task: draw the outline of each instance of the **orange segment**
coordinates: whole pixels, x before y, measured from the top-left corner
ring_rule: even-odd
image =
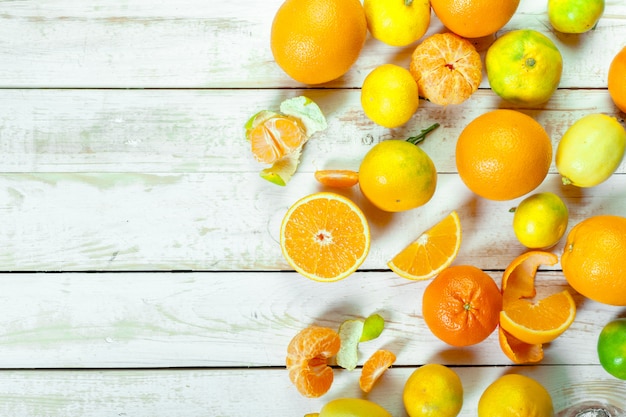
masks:
[[[500,327],[498,329],[498,338],[501,349],[510,360],[517,364],[537,363],[541,361],[544,356],[542,344],[529,344],[521,341],[510,334]]]
[[[449,215],[424,233],[400,252],[387,264],[389,268],[402,277],[414,280],[426,280],[436,275],[451,264],[456,257],[460,248],[462,234],[460,220],[456,211],[452,211]]]
[[[366,393],[370,392],[376,382],[395,361],[396,357],[394,353],[384,349],[381,349],[377,351],[364,363],[359,381],[360,388]]]
[[[298,148],[307,139],[304,130],[296,120],[288,117],[280,116],[272,117],[257,125],[247,133],[251,144],[252,153],[259,162],[271,164]]]
[[[311,326],[298,333],[290,342],[287,349],[286,365],[289,372],[289,376],[291,380],[301,394],[308,397],[319,397],[328,391],[334,379],[333,369],[327,365],[327,359],[337,354],[340,347],[340,337],[333,329],[316,326]]]
[[[534,303],[522,299],[511,302],[500,314],[500,324],[502,328],[524,342],[532,344],[541,344],[550,342],[564,332],[572,323],[576,314],[576,304],[567,289],[559,293],[553,294]]]
[[[310,279],[328,282],[343,279],[355,271],[364,261],[368,253],[370,245],[370,235],[368,223],[363,213],[356,204],[346,197],[330,192],[320,192],[304,197],[292,205],[283,218],[280,233],[280,242],[283,254],[288,263],[299,273]]]
[[[418,85],[419,95],[436,104],[442,105],[459,104],[466,100],[477,90],[482,79],[482,62],[479,54],[469,41],[452,33],[433,34],[417,46],[412,54],[410,65],[410,71]]]
[[[557,263],[558,257],[550,252],[540,251],[530,251],[519,256],[506,268],[502,280],[503,308],[500,314],[500,327],[522,342],[533,345],[547,343],[553,340],[565,331],[574,320],[576,312],[576,306],[573,299],[567,290],[549,296],[540,300],[531,300],[537,295],[534,282],[537,268],[543,264],[553,265]]]
[[[317,181],[326,186],[334,188],[346,188],[351,187],[357,184],[359,180],[359,176],[358,172],[351,170],[317,170],[315,173],[315,177]]]

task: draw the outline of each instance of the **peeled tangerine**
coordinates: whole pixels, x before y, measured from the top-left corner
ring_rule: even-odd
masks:
[[[598,185],[608,179],[619,166],[623,158],[626,148],[626,129],[613,117],[602,114],[590,114],[576,121],[565,133],[558,145],[556,155],[556,165],[558,172],[563,176],[562,180],[565,185],[571,184],[581,187],[590,187]]]

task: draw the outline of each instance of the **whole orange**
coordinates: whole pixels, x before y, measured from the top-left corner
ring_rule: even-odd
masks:
[[[509,21],[516,11],[519,4],[519,0],[431,0],[431,6],[437,16],[446,27],[453,32],[461,36],[468,38],[477,38],[493,34],[504,26]]]
[[[422,302],[422,314],[427,325],[434,335],[448,344],[459,347],[472,345],[480,342],[489,336],[497,327],[502,306],[502,295],[495,281],[481,269],[468,265],[459,265],[445,268],[424,290]]]
[[[545,129],[531,117],[516,110],[500,109],[482,114],[469,123],[460,134],[456,147],[456,163],[459,175],[468,188],[478,195],[491,200],[507,200],[519,197],[535,189],[546,178],[552,159],[552,143]]]
[[[626,112],[626,47],[624,47],[613,59],[610,65],[608,75],[608,90],[612,99],[617,107],[623,112]]]
[[[569,283],[577,292],[595,301],[611,305],[626,306],[626,217],[610,215],[598,215],[587,218],[575,225],[568,234],[561,259],[561,264],[564,276]]]
[[[271,30],[271,49],[276,63],[291,77],[297,81],[307,84],[321,84],[335,79],[345,74],[356,61],[364,44],[367,33],[367,23],[363,7],[359,0],[286,0],[278,10],[274,18]]]

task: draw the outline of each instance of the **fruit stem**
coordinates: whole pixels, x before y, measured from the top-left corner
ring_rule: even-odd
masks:
[[[562,181],[563,185],[568,185],[572,184],[572,182],[569,178],[565,177],[562,177]]]
[[[405,6],[410,7],[413,1],[414,0],[405,0],[404,2]]]
[[[440,126],[439,123],[434,123],[434,124],[425,129],[421,130],[419,135],[415,136],[411,136],[405,140],[409,142],[416,145],[423,141],[430,132],[434,130]]]

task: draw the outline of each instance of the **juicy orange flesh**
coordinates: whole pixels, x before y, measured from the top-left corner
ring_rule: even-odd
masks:
[[[536,302],[531,302],[524,299],[509,302],[506,307],[505,311],[512,321],[526,328],[537,331],[546,331],[556,329],[566,323],[570,318],[572,307],[571,297],[568,297],[567,289],[562,292],[553,294]]]
[[[536,295],[536,291],[534,283],[534,279],[537,270],[540,265],[553,265],[558,262],[558,258],[553,254],[549,252],[539,251],[532,251],[524,254],[514,260],[504,273],[502,282],[503,302],[503,308],[506,309],[508,304],[523,298],[531,298]]]
[[[315,177],[317,181],[326,186],[337,188],[351,187],[357,184],[359,180],[358,172],[350,170],[319,170],[315,172]]]
[[[306,138],[304,131],[296,120],[286,117],[273,117],[258,125],[249,132],[249,139],[251,143],[252,153],[259,162],[270,164],[295,150],[303,143]]]
[[[288,347],[286,363],[290,379],[301,393],[308,397],[318,397],[328,391],[334,379],[333,370],[327,364],[327,359],[337,354],[340,346],[340,339],[338,334],[332,329],[322,327],[312,326],[305,329],[293,338]]]
[[[366,231],[360,217],[349,207],[343,202],[330,199],[318,199],[310,201],[294,210],[284,232],[286,249],[289,257],[303,270],[315,276],[322,278],[332,278],[353,267],[367,249]]]
[[[540,362],[544,356],[543,349],[541,344],[530,344],[522,341],[516,338],[501,327],[499,327],[498,332],[499,343],[503,352],[512,362],[519,364]]]
[[[414,276],[426,276],[431,272],[436,270],[449,261],[451,257],[455,254],[460,238],[458,231],[458,216],[455,220],[455,215],[450,215],[426,232],[415,241],[410,244],[392,259],[392,263],[401,270],[405,271]]]
[[[365,392],[370,392],[376,382],[395,361],[396,359],[395,354],[387,350],[382,349],[377,351],[364,363],[359,381],[360,388]]]

